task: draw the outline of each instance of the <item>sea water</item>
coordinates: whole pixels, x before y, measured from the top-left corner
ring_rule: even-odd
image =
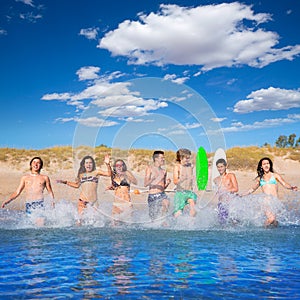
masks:
[[[45,226],[39,227],[35,225],[33,216],[27,216],[22,212],[0,210],[1,241],[0,252],[0,299],[117,299],[255,299],[300,299],[300,240],[299,207],[297,198],[287,199],[284,204],[279,205],[277,214],[280,224],[278,228],[265,228],[258,204],[261,199],[245,198],[243,204],[232,201],[232,217],[240,216],[238,222],[219,224],[215,208],[211,204],[205,205],[197,204],[198,215],[194,218],[190,218],[187,213],[175,220],[170,216],[160,222],[152,223],[147,219],[147,207],[135,209],[131,222],[118,222],[113,225],[109,216],[109,204],[101,210],[92,208],[87,212],[82,226],[76,226],[76,207],[62,200],[54,210],[47,211]],[[258,210],[256,215],[251,208]]]

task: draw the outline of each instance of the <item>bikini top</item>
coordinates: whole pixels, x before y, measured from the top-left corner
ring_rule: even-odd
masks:
[[[91,182],[98,183],[98,177],[94,176],[90,175],[92,176],[87,176],[81,177],[80,182],[81,184],[85,182]]]
[[[272,176],[269,181],[265,181],[262,177],[260,180],[260,186],[263,186],[267,184],[275,184],[276,186],[277,182],[274,176]]]
[[[125,178],[120,181],[120,183],[116,182],[113,177],[112,180],[112,186],[115,188],[122,186],[125,186],[130,187],[130,185]]]

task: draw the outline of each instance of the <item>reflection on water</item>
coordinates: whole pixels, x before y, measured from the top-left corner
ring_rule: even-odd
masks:
[[[296,198],[287,199],[283,202],[273,202],[281,226],[274,229],[263,228],[264,214],[261,205],[262,200],[259,196],[245,197],[241,203],[241,198],[233,198],[230,204],[230,217],[238,219],[239,223],[235,224],[229,223],[225,226],[218,223],[216,207],[211,204],[200,207],[200,201],[196,218],[192,219],[185,215],[175,220],[170,216],[162,223],[147,222],[148,214],[147,208],[133,212],[139,222],[131,224],[125,222],[112,228],[109,214],[111,207],[110,203],[105,203],[97,210],[92,208],[86,212],[84,226],[79,227],[74,225],[76,221],[76,207],[67,202],[60,201],[54,210],[45,211],[46,227],[37,228],[32,217],[28,218],[23,212],[0,210],[0,256],[0,294],[3,299],[33,298],[46,299],[54,298],[59,299],[73,298],[88,299],[102,298],[107,299],[119,297],[130,299],[199,299],[234,298],[247,299],[257,297],[266,299],[271,298],[300,299],[300,272],[299,261],[300,249],[299,204]]]
[[[298,299],[300,287],[299,278],[300,227],[286,227],[274,229],[264,229],[204,230],[200,231],[137,229],[78,227],[79,228],[2,230],[0,236],[2,242],[0,248],[0,295],[5,298],[73,298],[88,299],[121,297],[131,299],[168,299],[205,298],[209,299],[224,298],[233,298],[248,299],[257,296],[261,298],[273,298]]]
[[[117,294],[121,295],[130,294],[129,288],[135,279],[135,274],[132,270],[132,265],[131,263],[132,259],[126,253],[132,253],[130,245],[125,246],[123,240],[117,240],[113,243],[111,252],[112,258],[111,265],[107,268],[106,272],[114,277],[114,278],[111,284],[117,288],[118,292]]]

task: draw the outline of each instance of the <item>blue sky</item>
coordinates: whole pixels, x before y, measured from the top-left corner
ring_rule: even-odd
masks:
[[[44,0],[2,0],[0,10],[1,84],[0,89],[1,111],[1,136],[0,147],[38,149],[60,145],[105,145],[123,148],[154,148],[175,149],[181,147],[196,148],[203,145],[208,151],[221,147],[273,144],[280,135],[300,134],[300,37],[299,33],[300,3],[294,0],[278,1],[269,0],[236,2],[224,1],[152,1]]]

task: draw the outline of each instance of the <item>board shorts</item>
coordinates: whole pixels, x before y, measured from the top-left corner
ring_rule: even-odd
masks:
[[[227,222],[229,214],[229,210],[228,205],[226,202],[219,202],[217,208],[218,206],[218,218],[220,223],[223,224]]]
[[[152,221],[160,217],[161,217],[161,213],[163,200],[169,200],[165,192],[162,192],[154,194],[149,194],[148,197],[148,203],[149,211],[149,215]]]
[[[185,206],[189,204],[187,200],[192,199],[195,203],[197,200],[197,195],[193,192],[189,190],[184,190],[182,191],[178,191],[175,193],[174,200],[174,213],[179,212],[177,211],[183,210]]]
[[[42,199],[40,200],[35,200],[31,202],[26,202],[25,205],[25,210],[27,214],[31,214],[34,210],[39,209],[44,209],[44,200]]]

